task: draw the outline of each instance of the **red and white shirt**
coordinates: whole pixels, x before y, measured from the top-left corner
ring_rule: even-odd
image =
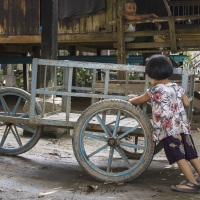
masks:
[[[175,83],[170,83],[166,84],[159,84],[155,86],[148,90],[148,95],[150,96],[151,100],[152,109],[153,121],[153,137],[154,141],[162,140],[163,139],[168,136],[182,133],[186,134],[190,134],[190,129],[182,99],[184,92],[185,92],[183,88],[179,86]]]

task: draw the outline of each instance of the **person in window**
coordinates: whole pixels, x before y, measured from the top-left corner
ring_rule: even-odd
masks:
[[[134,0],[126,0],[126,2],[124,6],[124,16],[126,20],[131,21],[139,21],[145,19],[153,19],[159,17],[153,13],[149,14],[136,14],[137,8],[137,6]],[[125,32],[135,32],[136,30],[136,25],[135,23],[125,24]],[[133,37],[126,37],[125,40],[125,42],[131,42],[135,40],[135,38]],[[161,27],[160,23],[156,22],[154,23],[158,31],[159,29],[160,31]]]

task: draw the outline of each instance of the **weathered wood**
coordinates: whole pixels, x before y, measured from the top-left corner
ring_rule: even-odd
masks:
[[[127,91],[127,93],[132,94],[130,93],[137,94],[141,95],[140,94],[144,93],[145,83],[145,81],[143,80],[129,80],[129,83],[127,84],[126,85],[125,81],[110,81],[109,84],[109,94],[125,94],[126,89]],[[100,81],[99,80],[96,84],[96,88],[104,88],[104,83]],[[200,82],[197,82],[196,81],[194,90],[196,91],[200,91]],[[181,81],[175,81],[179,84],[181,84]]]
[[[52,59],[56,60],[57,59],[58,45],[57,37],[58,31],[58,0],[50,0],[52,1],[46,0],[41,0],[41,8],[42,16],[41,14],[42,33],[41,38],[42,42],[41,49],[41,58],[46,59]],[[47,70],[43,68],[39,68],[38,75],[41,77],[45,77],[46,79],[45,81],[43,78],[39,78],[37,83],[39,87],[44,87],[45,85],[50,86],[52,86],[52,79],[54,72],[54,68],[50,68],[50,70]],[[49,13],[53,13],[50,16]],[[46,76],[43,75],[46,73]]]
[[[165,6],[169,17],[170,15],[171,17],[172,13],[170,7],[168,3],[168,0],[163,0]]]
[[[158,31],[154,30],[142,31],[137,31],[133,33],[124,33],[123,18],[123,1],[115,0],[106,0],[106,8],[105,12],[78,19],[59,20],[58,27],[58,38],[59,48],[66,49],[71,45],[78,45],[84,47],[103,49],[111,49],[118,50],[119,59],[119,63],[124,63],[126,55],[125,50],[139,53],[163,51],[157,48],[161,48],[167,51],[178,51],[199,50],[200,32],[200,28],[199,24],[200,20],[200,14],[198,9],[200,5],[200,0],[182,1],[170,1],[164,0],[169,13],[170,13],[169,6],[173,16],[169,17],[167,16],[146,20],[141,20],[135,23],[169,22],[170,26],[170,30],[162,30]],[[41,47],[40,15],[40,0],[2,0],[0,3],[0,49],[4,52],[14,52],[23,53],[31,50],[33,46]],[[129,36],[138,37],[144,36],[161,37],[164,42],[138,43],[129,43],[124,46],[124,38]],[[182,13],[176,13],[176,10],[172,10],[177,6],[186,8],[188,5],[189,12],[182,15]],[[47,23],[51,16],[49,12],[47,19]],[[10,45],[17,45],[17,47],[12,49]],[[189,20],[194,24],[185,24]],[[108,23],[115,21],[111,27]],[[132,23],[131,21],[124,23]],[[47,34],[47,37],[51,36]]]
[[[189,6],[200,5],[200,1],[198,0],[188,0],[182,1],[184,0],[177,0],[175,1],[170,1],[167,3],[171,6]]]
[[[125,30],[123,14],[124,14],[124,9],[123,11],[124,5],[124,0],[121,1],[117,3],[119,3],[118,8],[118,17],[119,15],[117,22],[117,33],[118,35],[117,40],[118,58],[118,62],[119,64],[123,64],[126,63],[125,47],[125,43],[124,39],[125,41],[124,34]],[[118,79],[121,80],[125,79],[125,73],[123,72],[118,72]]]
[[[22,35],[20,34],[28,35],[39,34],[39,27],[40,19],[39,12],[39,0],[35,0],[33,4],[28,1],[22,0],[13,0],[11,1],[7,0],[3,0],[1,1],[0,2],[0,34],[13,35]]]
[[[134,43],[126,44],[126,48],[129,49],[138,49],[136,48],[140,49],[145,48],[143,49],[153,48],[168,47],[170,47],[170,44],[167,42],[156,42],[158,43],[154,42],[151,42],[147,43]]]
[[[173,17],[171,17],[169,18],[169,22],[170,36],[170,43],[172,52],[177,52],[176,38],[175,27],[175,22]]]

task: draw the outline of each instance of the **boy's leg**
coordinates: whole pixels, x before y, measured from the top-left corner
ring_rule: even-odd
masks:
[[[191,167],[187,161],[188,160],[182,159],[178,161],[177,162],[177,163],[179,167],[179,168],[186,178],[188,182],[195,184],[197,184],[197,182],[195,178],[192,170]],[[186,186],[180,185],[181,188],[188,188],[188,186]]]
[[[199,175],[200,177],[200,159],[197,158],[195,159],[190,160],[190,162],[196,171]]]

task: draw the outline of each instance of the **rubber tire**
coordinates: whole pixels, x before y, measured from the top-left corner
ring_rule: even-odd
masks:
[[[124,182],[129,181],[137,177],[145,171],[151,162],[154,154],[154,144],[152,134],[152,126],[150,121],[144,112],[138,107],[133,106],[132,104],[127,101],[116,99],[108,99],[110,100],[105,100],[95,103],[86,109],[79,118],[75,126],[72,139],[73,148],[75,156],[78,162],[90,175],[96,179],[101,181],[116,182]],[[100,173],[89,166],[89,164],[87,163],[82,155],[80,145],[80,136],[82,128],[85,127],[85,124],[90,117],[96,112],[100,110],[107,109],[109,108],[111,109],[116,108],[122,110],[126,110],[130,113],[137,117],[137,118],[142,125],[145,130],[147,140],[146,143],[147,146],[144,155],[143,159],[136,169],[125,175],[121,176],[108,175]]]
[[[42,126],[37,126],[36,129],[36,131],[30,139],[26,144],[20,147],[15,149],[15,148],[7,150],[0,147],[0,154],[4,155],[8,155],[13,156],[27,152],[29,150],[35,146],[40,138],[42,129]],[[13,87],[5,87],[7,88],[0,89],[0,96],[9,95],[20,96],[30,102],[31,96],[31,94],[21,89]],[[37,114],[41,114],[42,111],[40,106],[36,101],[36,106],[35,110]],[[33,126],[32,124],[31,126]]]

